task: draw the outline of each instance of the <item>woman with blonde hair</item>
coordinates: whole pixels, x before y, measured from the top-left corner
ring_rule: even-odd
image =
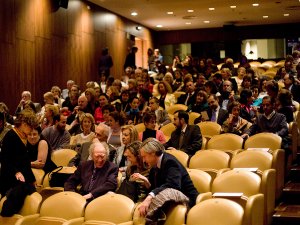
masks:
[[[95,121],[93,116],[89,113],[82,113],[80,116],[79,120],[80,124],[80,127],[82,131],[82,133],[78,134],[72,138],[71,139],[71,145],[75,145],[82,144],[86,142],[90,142],[94,139],[95,135],[94,131],[95,129]]]
[[[133,142],[138,140],[138,133],[135,127],[136,126],[130,125],[124,125],[126,126],[122,126],[121,130],[122,134],[121,133],[122,139],[122,145],[116,149],[114,156],[113,162],[117,165],[119,166],[119,170],[122,172],[124,172],[126,168],[127,164],[127,163],[126,159],[124,155],[124,151],[126,148],[126,146]]]
[[[54,119],[53,121],[54,116],[59,114],[59,108],[58,106],[46,104],[45,107],[45,112],[43,118],[42,116],[41,124],[41,128],[42,130],[53,125],[54,125]]]
[[[158,98],[159,100],[159,107],[160,105],[163,109],[168,110],[168,108],[176,103],[175,96],[171,93],[173,92],[171,87],[169,83],[165,81],[161,81],[158,83],[157,90],[159,94]]]

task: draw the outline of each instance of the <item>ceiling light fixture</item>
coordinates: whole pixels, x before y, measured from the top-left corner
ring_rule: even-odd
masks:
[[[132,12],[131,15],[133,16],[137,16],[139,14],[136,12]]]
[[[268,18],[270,16],[263,16],[264,19]]]
[[[289,16],[288,12],[287,14],[283,14],[283,16],[288,17]]]
[[[184,24],[188,25],[191,25],[191,22],[187,22]]]
[[[208,24],[209,23],[211,22],[209,21],[203,21],[203,22]]]
[[[210,11],[212,11],[216,9],[212,7],[213,8],[209,8]]]
[[[136,30],[140,31],[142,28],[141,26],[136,26]]]
[[[174,12],[170,11],[166,13],[169,15],[173,15],[173,13]]]
[[[164,26],[159,24],[155,26],[158,28],[162,28]]]
[[[193,9],[189,9],[188,11],[187,9],[187,12],[192,13],[195,11]]]
[[[233,9],[237,7],[233,5],[229,7]]]
[[[257,7],[260,5],[257,3],[253,3],[252,6]]]

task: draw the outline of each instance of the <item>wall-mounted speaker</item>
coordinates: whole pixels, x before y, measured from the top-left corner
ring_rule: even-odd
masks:
[[[68,4],[69,0],[59,0],[59,6],[66,9],[68,8]]]

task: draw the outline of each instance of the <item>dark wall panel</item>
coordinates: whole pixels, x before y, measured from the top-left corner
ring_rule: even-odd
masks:
[[[2,92],[0,100],[6,103],[13,112],[20,100],[21,91],[27,90],[31,91],[33,100],[39,102],[43,103],[43,94],[48,91],[55,84],[65,89],[67,79],[73,79],[83,90],[87,81],[94,80],[98,80],[97,69],[98,61],[103,47],[108,47],[114,60],[114,65],[111,72],[121,78],[123,70],[123,65],[128,45],[126,37],[126,32],[131,32],[133,23],[125,19],[115,15],[101,8],[83,0],[69,0],[68,9],[53,7],[53,0],[6,0],[1,2],[0,7],[0,84]],[[139,38],[152,45],[152,35],[150,31],[146,29],[144,31],[134,34]],[[91,6],[89,10],[87,4]]]

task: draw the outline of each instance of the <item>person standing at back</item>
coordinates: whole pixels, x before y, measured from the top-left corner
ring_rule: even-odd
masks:
[[[128,55],[126,57],[124,65],[124,70],[128,67],[132,67],[130,68],[135,69],[137,68],[136,65],[136,59],[135,54],[137,53],[138,49],[137,47],[133,46],[131,49],[130,53],[128,53]]]

